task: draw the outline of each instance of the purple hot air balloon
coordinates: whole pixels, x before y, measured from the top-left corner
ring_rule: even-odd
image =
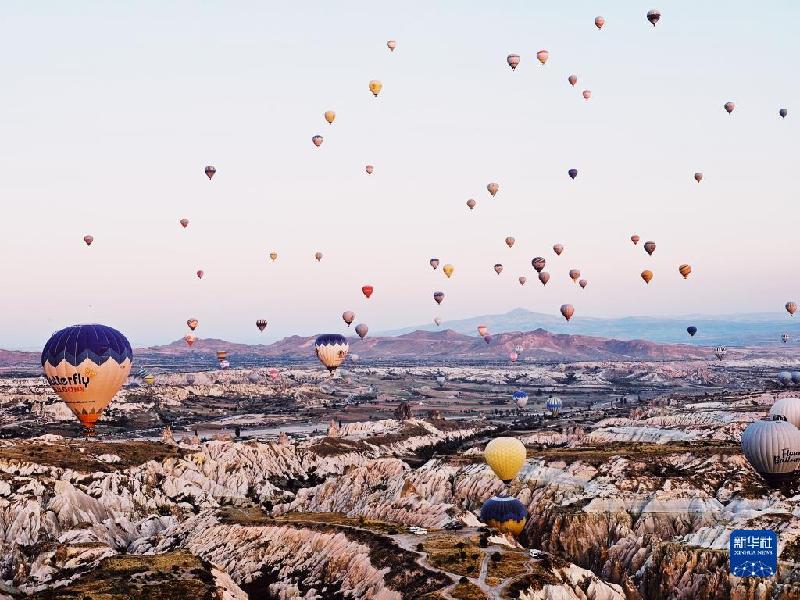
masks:
[[[568,174],[570,177],[570,178],[574,180],[577,177],[578,173],[577,169],[573,168],[572,168],[568,170]]]

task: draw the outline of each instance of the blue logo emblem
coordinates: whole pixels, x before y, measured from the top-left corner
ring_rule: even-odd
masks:
[[[770,577],[776,574],[777,570],[778,544],[778,537],[775,532],[768,530],[736,530],[731,533],[729,545],[730,561],[730,574],[739,577]]]

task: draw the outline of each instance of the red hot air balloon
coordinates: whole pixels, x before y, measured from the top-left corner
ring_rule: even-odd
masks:
[[[209,180],[211,180],[216,172],[216,168],[211,165],[209,165],[205,167],[204,171]]]
[[[199,321],[195,318],[191,318],[186,321],[188,327],[193,331],[198,327],[199,323]]]
[[[180,224],[183,228],[187,228],[189,223],[189,220],[185,218],[181,218],[179,222]]]
[[[601,16],[597,16],[594,21],[595,26],[599,29],[598,30],[602,29],[603,25],[604,25],[605,21],[604,17]]]
[[[186,344],[190,347],[194,344],[197,339],[196,335],[191,334],[187,334],[183,339],[185,340]]]
[[[93,236],[89,235],[85,235],[83,238],[83,240],[87,246],[90,246],[93,242],[94,239]]]
[[[202,270],[198,270],[196,273],[197,277],[201,280],[204,275],[204,271]]]
[[[634,235],[631,236],[630,239],[634,245],[638,245],[638,243],[640,240],[641,239],[639,235],[634,234]]]
[[[369,299],[373,293],[374,289],[375,288],[371,285],[363,285],[361,289],[362,292],[367,299]]]

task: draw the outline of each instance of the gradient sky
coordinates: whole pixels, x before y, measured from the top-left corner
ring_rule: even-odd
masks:
[[[374,331],[430,321],[524,308],[556,314],[561,303],[572,302],[580,316],[780,311],[787,300],[800,297],[797,280],[798,94],[797,72],[799,3],[787,1],[769,3],[670,1],[656,29],[644,19],[650,5],[628,2],[346,2],[76,2],[5,2],[0,43],[3,78],[0,117],[4,231],[1,240],[3,281],[0,347],[41,347],[52,331],[74,322],[96,321],[118,327],[137,345],[168,342],[186,333],[185,318],[197,316],[200,336],[264,343],[291,334],[346,331],[339,314],[349,308]],[[530,259],[545,255],[552,278],[546,289],[537,282]],[[627,240],[633,232],[659,245],[652,259]],[[457,266],[451,281],[427,265],[433,256]],[[590,282],[585,292],[572,285],[566,273],[576,266]],[[685,282],[676,271],[681,262],[691,262],[695,273]],[[373,77],[385,87],[376,101],[366,87]],[[539,48],[550,49],[550,61],[542,68],[534,57]],[[523,57],[515,73],[504,62],[511,51]],[[377,288],[369,302],[359,292],[365,282]],[[638,277],[644,267],[656,274],[648,287]],[[211,183],[202,172],[207,163],[219,169]],[[485,185],[494,180],[502,187],[490,200]],[[271,322],[264,335],[254,328],[257,317]],[[448,295],[440,308],[431,299],[439,288]],[[332,127],[321,116],[329,108],[338,112]],[[559,259],[549,249],[557,241],[567,246]],[[592,23],[598,13],[607,19],[601,32]],[[319,150],[310,141],[317,132],[326,137]],[[721,107],[729,99],[737,104],[731,117]],[[502,242],[507,234],[518,238],[513,250]],[[566,82],[570,72],[580,77],[575,89]],[[90,249],[81,240],[87,232],[96,238]],[[388,38],[399,42],[394,54],[385,48]],[[498,261],[506,266],[499,278],[491,267]],[[464,204],[472,196],[479,204],[471,213]],[[696,170],[706,174],[700,186],[691,177]],[[580,170],[576,182],[566,175],[571,166]],[[177,224],[182,216],[192,220],[186,231]],[[269,264],[269,251],[280,252],[278,263]],[[785,121],[776,116],[781,106],[790,109]],[[586,87],[594,93],[589,103],[580,97]],[[312,257],[318,249],[326,254],[320,265]]]

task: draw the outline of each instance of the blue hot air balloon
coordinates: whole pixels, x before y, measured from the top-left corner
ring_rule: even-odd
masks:
[[[686,330],[689,334],[689,335],[693,337],[697,332],[698,331],[697,327],[693,326],[689,326]]]
[[[560,398],[556,397],[550,397],[546,402],[546,408],[554,414],[558,414],[558,413],[562,407],[562,402]]]
[[[55,391],[65,402],[85,428],[91,431],[104,410],[127,379],[132,365],[133,355],[131,347],[125,336],[114,328],[98,324],[87,324],[68,327],[53,334],[42,351],[41,362],[46,378]]]
[[[517,390],[512,394],[512,398],[520,409],[524,408],[528,402],[529,396],[526,391],[521,390]]]
[[[495,496],[485,501],[480,511],[480,520],[490,526],[504,533],[510,533],[517,537],[523,530],[527,516],[527,511],[525,507],[517,498],[504,496]]]
[[[331,374],[340,366],[348,354],[349,348],[348,342],[342,335],[336,334],[324,334],[317,337],[315,344],[315,351],[318,358],[323,365],[328,369]]]

